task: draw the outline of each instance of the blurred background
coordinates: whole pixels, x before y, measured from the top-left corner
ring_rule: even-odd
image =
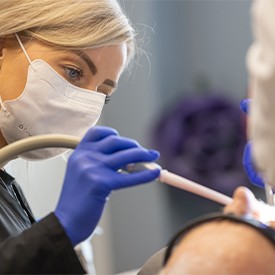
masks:
[[[120,3],[137,30],[138,45],[141,49],[135,61],[121,79],[119,89],[105,108],[100,123],[117,129],[121,134],[138,140],[142,145],[156,149],[161,152],[160,164],[171,171],[226,194],[230,196],[237,185],[250,186],[241,166],[242,151],[245,141],[245,117],[239,109],[239,101],[247,96],[247,79],[245,63],[246,52],[251,42],[250,11],[251,0],[225,1],[195,0],[191,1],[157,0],[125,0]],[[95,265],[98,274],[113,274],[140,268],[149,256],[165,245],[173,234],[188,220],[203,213],[221,210],[221,205],[154,181],[154,183],[112,193],[100,224],[103,231],[102,235],[97,235],[92,239]],[[62,158],[40,163],[22,163],[19,170],[16,162],[9,167],[18,178],[26,178],[21,183],[37,217],[43,216],[54,209],[60,190],[66,164]],[[254,189],[258,196],[262,195],[259,190]],[[28,174],[21,176],[26,167]]]

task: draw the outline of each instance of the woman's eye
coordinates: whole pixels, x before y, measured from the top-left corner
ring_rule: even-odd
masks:
[[[67,77],[71,80],[75,81],[76,80],[80,80],[80,79],[83,75],[82,71],[78,69],[70,67],[65,67],[64,69]]]

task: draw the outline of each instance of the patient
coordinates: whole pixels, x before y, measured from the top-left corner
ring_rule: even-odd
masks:
[[[275,215],[275,209],[257,200],[254,196],[251,191],[244,187],[240,187],[236,189],[233,198],[233,202],[225,207],[222,215],[226,214],[227,216],[220,218],[213,218],[198,222],[193,226],[187,225],[187,232],[183,233],[176,237],[176,242],[154,255],[144,266],[138,274],[153,274],[168,275],[185,274],[247,274],[275,274]],[[254,225],[261,221],[261,229],[243,221],[243,217],[250,219]],[[166,262],[162,268],[165,256],[167,257]],[[173,248],[169,257],[170,248]],[[267,223],[270,227],[263,225]]]
[[[236,275],[241,274],[275,274],[275,208],[258,201],[246,187],[238,187],[234,193],[232,203],[226,206],[219,216],[209,216],[186,226],[172,241],[168,246],[150,258],[138,274],[147,274],[173,275],[182,274],[232,274]],[[252,142],[253,156],[256,166],[267,182],[275,188],[275,164],[274,160],[275,150],[274,142],[275,138],[275,110],[274,106],[275,98],[274,88],[275,84],[275,57],[274,53],[275,43],[274,18],[275,14],[275,1],[255,0],[252,9],[252,21],[254,41],[248,52],[247,58],[249,77],[249,85],[252,97],[252,103],[249,114],[249,138]]]
[[[218,218],[208,218],[187,226],[187,230],[181,232],[169,246],[155,254],[144,266],[138,274],[158,274],[162,275],[195,274],[275,274],[275,208],[258,201],[246,187],[238,187],[234,193],[233,202],[226,206],[221,214],[226,216]],[[275,57],[274,53],[275,41],[274,21],[275,13],[275,1],[255,0],[252,11],[254,41],[248,53],[248,59],[249,85],[251,92],[253,105],[249,113],[249,137],[252,141],[253,156],[259,170],[266,180],[275,188],[275,164],[274,160],[275,150],[274,142],[275,138],[275,110],[274,106],[275,98],[274,88],[275,84]]]

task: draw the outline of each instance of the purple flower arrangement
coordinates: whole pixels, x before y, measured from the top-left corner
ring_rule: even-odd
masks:
[[[242,165],[242,159],[243,151],[246,141],[246,128],[245,117],[239,108],[239,105],[234,103],[225,97],[214,95],[209,95],[205,96],[198,96],[186,97],[179,101],[167,112],[159,119],[153,133],[153,146],[160,151],[161,155],[160,163],[163,168],[201,184],[228,195],[231,195],[236,187],[242,185],[249,185],[249,183]]]

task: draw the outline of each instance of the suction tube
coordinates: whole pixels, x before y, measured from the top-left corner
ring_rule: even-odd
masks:
[[[56,134],[51,134],[47,135],[43,135],[35,136],[20,140],[10,144],[6,146],[0,150],[0,167],[2,167],[9,161],[16,158],[20,155],[29,151],[45,148],[52,147],[75,149],[79,143],[81,138],[73,136]],[[136,164],[130,164],[126,166],[124,170],[129,173],[138,171],[146,169],[155,169],[157,168],[161,170],[159,181],[167,184],[187,191],[211,200],[217,202],[221,204],[226,205],[232,201],[232,198],[206,187],[187,179],[163,169],[156,163],[138,163]]]
[[[0,150],[0,167],[2,167],[9,161],[16,158],[20,155],[27,152],[34,150],[45,148],[54,147],[74,149],[79,144],[80,138],[73,136],[57,134],[50,134],[48,135],[43,135],[35,136],[23,139],[12,143],[6,146]]]

